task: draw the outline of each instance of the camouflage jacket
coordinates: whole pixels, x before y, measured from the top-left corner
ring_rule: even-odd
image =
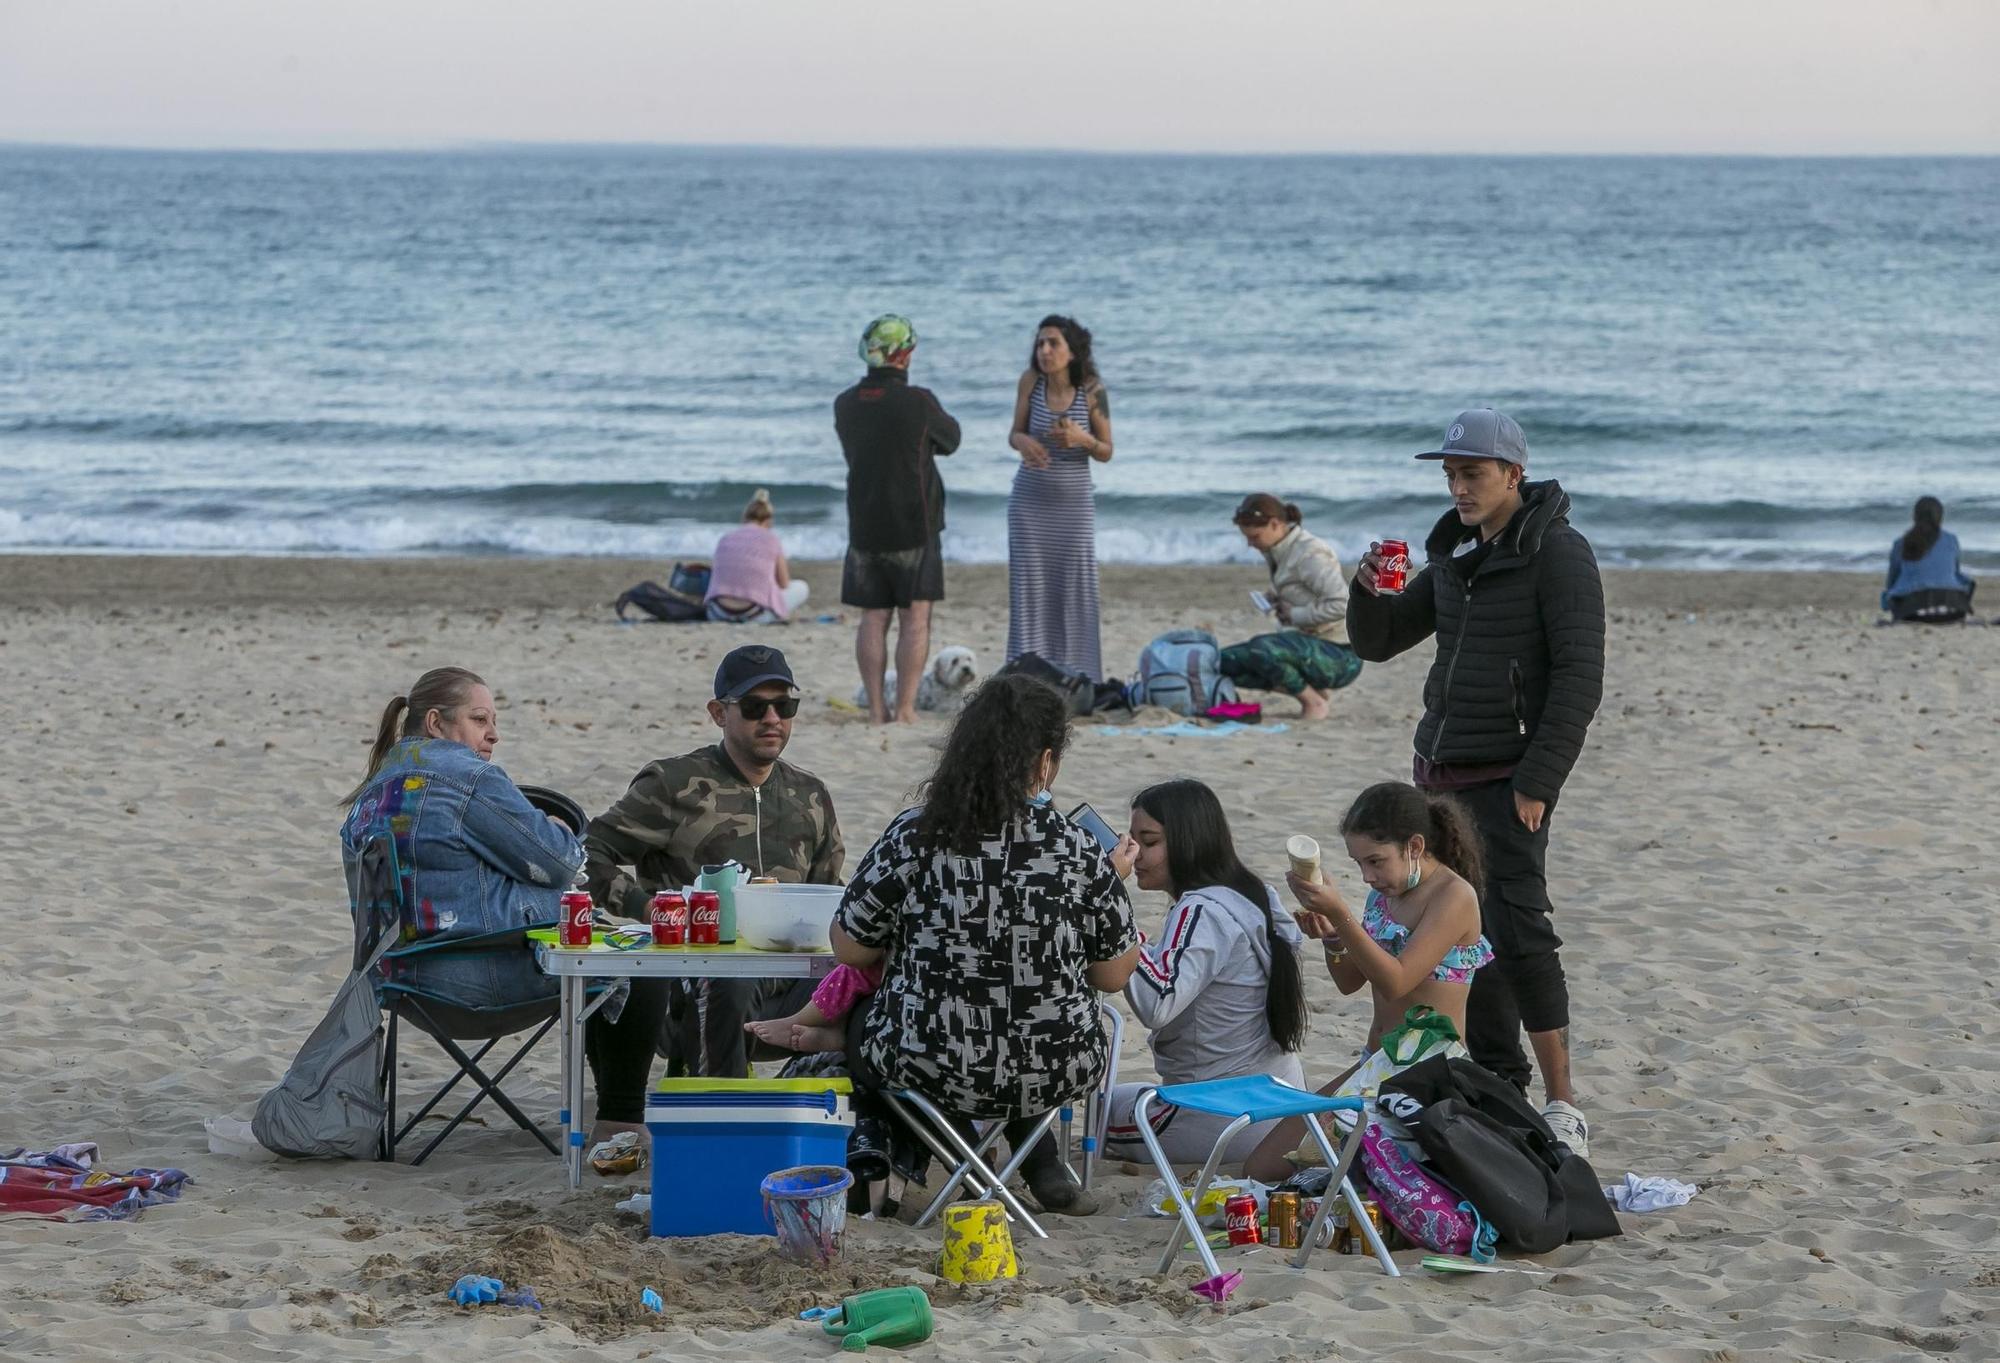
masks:
[[[649,897],[658,889],[692,884],[703,866],[735,859],[756,875],[768,875],[785,882],[840,884],[844,852],[830,795],[818,778],[780,759],[761,787],[751,785],[718,744],[681,756],[653,762],[640,771],[623,797],[591,822],[584,841],[588,885],[595,902],[622,917],[645,920]]]

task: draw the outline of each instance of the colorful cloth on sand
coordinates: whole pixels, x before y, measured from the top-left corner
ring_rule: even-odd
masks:
[[[178,1169],[136,1169],[122,1174],[94,1168],[99,1150],[95,1142],[65,1144],[49,1151],[29,1151],[24,1148],[0,1156],[0,1215],[30,1215],[47,1219],[88,1221],[135,1219],[148,1207],[176,1200],[190,1176]]]

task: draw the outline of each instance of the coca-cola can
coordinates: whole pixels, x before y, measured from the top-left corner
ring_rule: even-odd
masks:
[[[1255,1245],[1263,1243],[1256,1198],[1249,1194],[1237,1194],[1228,1198],[1224,1205],[1225,1222],[1229,1243],[1234,1246]]]
[[[593,905],[589,891],[581,889],[571,889],[562,894],[560,900],[561,915],[558,926],[558,941],[562,947],[588,947],[592,944],[593,924]]]
[[[720,895],[713,891],[696,890],[688,895],[689,918],[687,941],[689,945],[717,945],[720,940]]]
[[[659,891],[650,900],[650,921],[654,945],[659,946],[678,946],[687,943],[689,927],[689,906],[685,897],[678,891]]]
[[[1380,541],[1378,551],[1379,561],[1375,574],[1376,590],[1381,593],[1390,594],[1401,593],[1406,587],[1409,564],[1409,547],[1407,542],[1397,539]]]

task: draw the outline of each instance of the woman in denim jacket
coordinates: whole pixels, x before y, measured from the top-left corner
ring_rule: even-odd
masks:
[[[426,672],[404,697],[392,698],[382,714],[365,779],[350,796],[340,837],[351,906],[358,902],[359,858],[365,842],[385,827],[392,833],[402,877],[403,943],[472,939],[507,930],[554,926],[561,896],[585,860],[577,832],[534,808],[502,769],[489,762],[498,738],[494,696],[480,677],[457,667]],[[599,1134],[640,1127],[654,1039],[666,997],[662,981],[635,981],[632,995],[614,1024],[595,1016],[587,1026],[586,1048],[597,1086]],[[424,953],[384,966],[384,976],[463,1008],[503,1007],[557,995],[558,982],[538,969],[524,939],[520,948]]]

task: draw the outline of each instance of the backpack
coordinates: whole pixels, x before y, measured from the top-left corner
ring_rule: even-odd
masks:
[[[1471,1202],[1407,1155],[1380,1121],[1371,1119],[1363,1134],[1359,1160],[1384,1214],[1409,1241],[1440,1253],[1469,1256],[1480,1263],[1493,1261],[1496,1233]]]
[[[700,562],[677,562],[670,576],[669,585],[665,588],[650,580],[641,582],[618,597],[613,606],[620,619],[624,619],[628,605],[636,606],[658,620],[672,624],[706,619],[706,597],[711,574],[710,564]]]
[[[1133,704],[1160,706],[1182,716],[1199,716],[1218,704],[1238,701],[1235,685],[1221,674],[1219,645],[1213,635],[1204,630],[1173,630],[1154,639],[1140,654],[1137,676],[1129,688]]]
[[[1442,1055],[1423,1060],[1385,1081],[1379,1091],[1380,1106],[1412,1128],[1426,1165],[1469,1199],[1503,1242],[1528,1253],[1546,1253],[1570,1240],[1600,1238],[1623,1233],[1588,1162],[1561,1145],[1517,1088],[1471,1062]]]
[[[372,838],[361,854],[358,890],[356,945],[352,971],[340,987],[329,1010],[300,1049],[281,1083],[261,1097],[251,1125],[258,1142],[277,1154],[298,1158],[375,1158],[379,1152],[387,1110],[381,1096],[382,1054],[381,1011],[371,973],[382,957],[399,939],[399,875],[391,837]]]

